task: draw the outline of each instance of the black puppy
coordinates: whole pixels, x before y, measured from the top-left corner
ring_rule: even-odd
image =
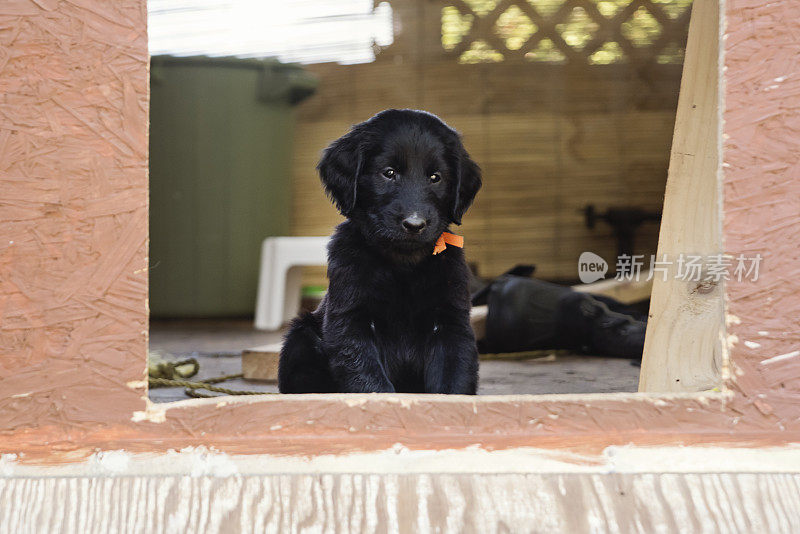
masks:
[[[299,316],[292,323],[282,349],[279,370],[279,388],[282,393],[339,392],[398,392],[476,394],[479,357],[469,319],[468,271],[461,248],[451,246],[434,255],[434,245],[450,223],[458,224],[481,186],[480,170],[463,148],[459,135],[431,113],[409,110],[387,110],[356,126],[326,149],[317,168],[326,191],[347,220],[338,226],[328,248],[329,290],[316,311]]]

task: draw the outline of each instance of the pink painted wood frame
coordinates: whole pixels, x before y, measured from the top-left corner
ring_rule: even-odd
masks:
[[[0,365],[0,452],[23,453],[30,461],[67,461],[103,448],[149,451],[203,444],[228,452],[306,454],[382,449],[399,442],[411,448],[461,448],[476,444],[488,449],[529,446],[591,452],[613,444],[781,444],[800,440],[800,255],[797,244],[800,227],[800,69],[800,20],[791,1],[727,0],[724,11],[723,146],[724,239],[727,252],[763,255],[759,281],[728,282],[726,289],[731,372],[722,394],[665,396],[634,394],[566,396],[448,397],[425,395],[340,395],[213,399],[150,407],[146,399],[147,297],[147,159],[148,63],[145,0],[102,1],[8,0],[0,5]]]

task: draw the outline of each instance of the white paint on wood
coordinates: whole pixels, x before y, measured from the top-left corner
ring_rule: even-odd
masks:
[[[91,455],[85,461],[54,465],[35,465],[13,455],[0,455],[0,478],[153,476],[211,476],[337,473],[393,473],[397,474],[450,473],[490,474],[495,473],[576,473],[583,474],[664,472],[681,473],[745,472],[756,473],[800,473],[800,447],[744,448],[706,447],[654,447],[610,446],[595,455],[528,447],[500,450],[486,450],[477,445],[460,450],[411,450],[397,443],[391,448],[379,451],[343,454],[321,454],[312,456],[255,454],[247,455],[231,455],[201,447],[192,447],[165,453],[134,454],[124,451],[105,451]]]
[[[143,533],[197,533],[392,532],[492,533],[497,532],[648,532],[680,533],[691,532],[793,533],[800,530],[800,474],[436,474],[319,474],[212,477],[199,476],[67,477],[0,479],[0,534],[50,533],[105,534],[110,532]]]
[[[136,533],[181,532],[438,532],[800,532],[800,447],[750,449],[710,447],[610,447],[598,456],[588,457],[563,452],[528,448],[488,451],[475,447],[463,450],[414,451],[398,446],[381,452],[305,457],[254,455],[231,456],[198,447],[161,454],[133,454],[118,450],[94,454],[85,461],[59,465],[34,465],[14,455],[0,456],[0,534],[47,532],[86,534],[116,532]]]
[[[677,263],[682,255],[714,255],[722,253],[719,181],[720,158],[719,153],[719,0],[696,0],[693,6],[675,127],[657,256],[673,263],[666,281],[659,277],[654,279],[639,389],[646,392],[695,391],[710,389],[720,385],[723,356],[724,303],[722,283],[706,283],[678,278]],[[706,276],[705,266],[701,278]]]

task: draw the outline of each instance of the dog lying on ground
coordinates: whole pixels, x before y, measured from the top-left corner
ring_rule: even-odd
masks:
[[[476,394],[478,377],[478,352],[469,320],[468,272],[461,247],[443,244],[440,238],[457,238],[446,232],[450,224],[458,224],[481,186],[480,169],[464,149],[459,135],[431,113],[409,110],[386,110],[359,124],[325,150],[317,168],[324,188],[346,220],[337,227],[328,249],[329,290],[316,311],[294,318],[285,339],[279,363],[279,388],[282,393],[385,392]]]

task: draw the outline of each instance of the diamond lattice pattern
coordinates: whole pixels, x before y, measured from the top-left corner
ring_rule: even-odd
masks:
[[[441,15],[442,45],[445,51],[456,56],[461,63],[489,63],[505,61],[520,61],[554,63],[580,63],[599,65],[630,62],[679,63],[683,62],[684,46],[692,0],[505,0],[444,0]]]

